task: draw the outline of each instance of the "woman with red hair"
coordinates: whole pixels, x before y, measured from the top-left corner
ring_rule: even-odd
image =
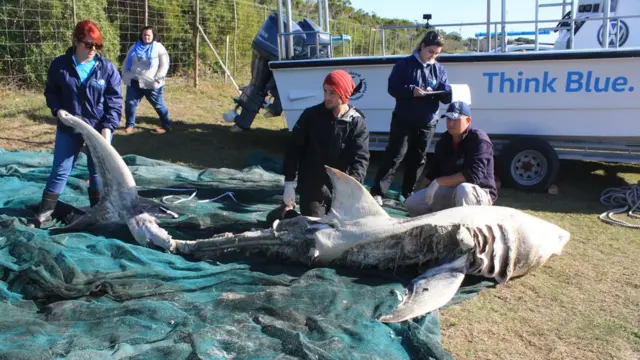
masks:
[[[76,25],[73,35],[71,47],[62,55],[55,58],[49,66],[44,94],[47,106],[51,109],[51,114],[56,118],[59,110],[63,109],[73,115],[82,118],[110,142],[113,132],[119,127],[123,103],[123,97],[121,91],[121,78],[116,66],[98,52],[103,46],[102,35],[97,24],[89,20],[83,20]],[[44,223],[51,220],[56,203],[66,184],[84,142],[81,135],[75,133],[58,119],[53,154],[52,170],[47,181],[40,206],[33,222],[34,226],[39,227]],[[93,206],[99,202],[101,186],[91,154],[87,151],[87,165],[90,177],[89,190],[88,188],[90,205]]]

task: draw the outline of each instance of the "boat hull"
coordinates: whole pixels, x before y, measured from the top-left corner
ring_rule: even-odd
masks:
[[[479,55],[443,55],[439,60],[447,69],[450,84],[467,84],[471,90],[473,125],[496,137],[527,136],[573,140],[588,139],[592,141],[616,142],[629,145],[640,143],[640,50],[620,50],[574,51]],[[364,112],[369,129],[373,133],[388,133],[395,100],[387,93],[387,80],[393,66],[401,56],[384,57],[351,58],[296,61],[280,61],[270,63],[279,91],[288,126],[291,130],[304,108],[320,103],[323,99],[322,82],[327,73],[335,69],[344,69],[350,72],[356,84],[363,83],[361,92],[352,96],[350,102]],[[442,120],[438,125],[437,133],[446,131]],[[440,112],[444,112],[446,105],[441,105]]]

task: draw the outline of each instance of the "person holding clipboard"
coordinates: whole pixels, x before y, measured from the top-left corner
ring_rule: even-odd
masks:
[[[404,173],[401,191],[401,195],[405,199],[413,193],[417,182],[425,167],[427,150],[436,128],[437,122],[436,115],[441,103],[448,104],[452,102],[452,94],[445,67],[436,61],[436,57],[440,54],[444,45],[444,38],[437,32],[433,30],[427,32],[412,54],[402,59],[395,64],[388,79],[388,93],[397,100],[392,115],[388,144],[385,151],[385,157],[377,173],[370,191],[375,200],[382,206],[382,199],[387,191],[395,175],[396,170],[400,163],[406,156]]]

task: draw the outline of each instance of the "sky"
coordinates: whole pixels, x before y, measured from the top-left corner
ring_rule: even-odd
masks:
[[[429,24],[450,24],[487,22],[487,0],[351,0],[352,7],[363,10],[370,13],[375,12],[379,17],[404,19],[423,23],[422,14],[428,13],[433,14]],[[535,0],[506,0],[506,21],[526,21],[535,19]],[[480,26],[466,26],[440,27],[447,32],[459,32],[463,38],[474,37],[476,32],[486,32],[486,25]],[[539,20],[559,20],[562,16],[562,6],[558,7],[545,7],[539,9]],[[501,21],[501,0],[491,0],[491,21]],[[520,24],[506,25],[506,31],[535,31],[534,24]],[[540,35],[539,42],[554,42],[557,34],[553,32],[549,35]],[[554,27],[558,22],[552,23],[541,23],[538,27]],[[539,3],[559,3],[559,0],[540,0]],[[494,24],[490,31],[494,32]],[[502,28],[498,24],[498,32]],[[533,35],[525,37],[533,39]]]

